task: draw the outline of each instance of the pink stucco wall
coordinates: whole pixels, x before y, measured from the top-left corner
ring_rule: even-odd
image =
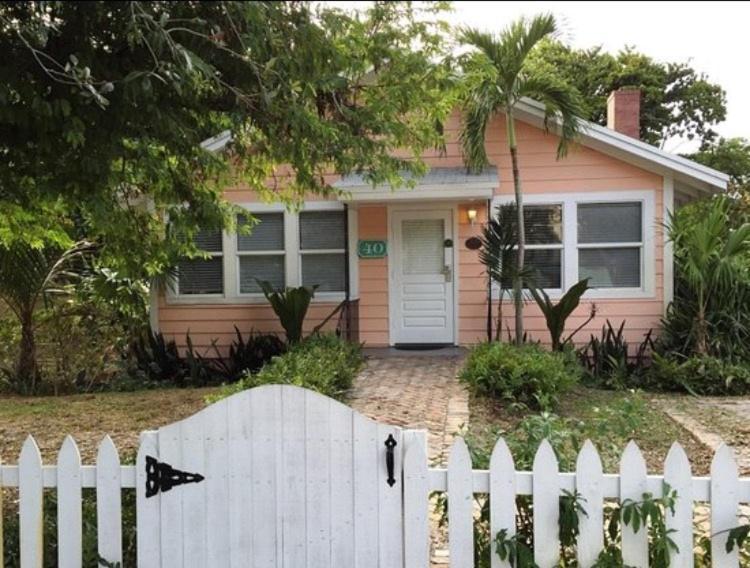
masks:
[[[636,190],[653,190],[655,213],[654,226],[661,227],[663,207],[663,179],[659,176],[585,147],[574,147],[564,160],[556,160],[557,137],[529,125],[518,123],[517,132],[523,189],[526,194],[583,192],[592,191],[624,192]],[[271,310],[263,305],[238,304],[226,305],[170,305],[163,296],[158,299],[160,330],[181,340],[189,330],[196,345],[207,348],[214,339],[223,347],[232,340],[234,324],[242,330],[278,331],[279,327]],[[476,251],[467,250],[464,243],[468,237],[479,233],[485,216],[485,202],[474,202],[470,205],[479,211],[479,220],[472,227],[465,212],[470,203],[461,201],[458,205],[459,228],[457,242],[459,269],[458,293],[459,297],[458,336],[460,343],[467,344],[486,339],[487,296],[485,275]],[[580,341],[586,341],[591,333],[597,333],[608,318],[616,325],[626,319],[627,338],[635,344],[649,329],[658,328],[663,309],[663,260],[664,238],[661,230],[657,228],[655,236],[655,285],[653,297],[640,299],[595,299],[599,315],[576,337]],[[369,259],[359,261],[359,291],[358,324],[360,340],[374,346],[388,344],[388,274],[387,259]],[[512,194],[510,158],[505,142],[505,122],[501,116],[488,127],[487,148],[490,161],[498,167],[500,182],[495,194]],[[389,232],[386,204],[358,205],[359,239],[387,238]],[[458,140],[459,118],[455,114],[446,126],[447,152],[441,156],[433,154],[426,157],[431,166],[461,166],[462,162]],[[546,341],[547,335],[544,319],[535,305],[528,305],[525,310],[526,328],[533,337]],[[254,194],[245,188],[227,188],[226,197],[235,202],[256,201]],[[578,327],[588,315],[592,301],[583,301],[569,321],[570,329]],[[312,326],[330,312],[334,304],[314,304],[307,325]],[[513,329],[513,306],[504,307],[506,325]]]

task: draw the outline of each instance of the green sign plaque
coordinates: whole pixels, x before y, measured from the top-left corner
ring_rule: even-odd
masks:
[[[358,244],[358,254],[360,258],[383,258],[387,256],[387,241],[383,240],[360,240]]]

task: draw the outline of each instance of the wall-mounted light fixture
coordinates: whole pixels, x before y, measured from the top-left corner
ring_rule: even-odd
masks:
[[[471,225],[474,225],[477,215],[477,210],[474,208],[469,208],[467,211],[467,216]]]

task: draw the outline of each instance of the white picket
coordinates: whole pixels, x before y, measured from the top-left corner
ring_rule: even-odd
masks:
[[[23,444],[19,460],[19,527],[20,549],[20,563],[23,568],[41,568],[43,564],[43,484],[41,455],[35,440],[32,436],[28,436]]]
[[[71,436],[66,436],[58,455],[57,468],[58,564],[60,568],[79,568],[83,565],[82,554],[82,500],[81,461],[77,445]]]
[[[330,496],[331,518],[330,522],[331,540],[331,568],[351,568],[354,564],[353,546],[354,542],[353,465],[353,434],[352,421],[353,411],[345,405],[334,401],[330,406],[330,437],[329,444],[331,479]]]
[[[664,466],[664,480],[677,494],[674,512],[666,511],[666,525],[668,530],[674,531],[671,536],[679,550],[670,552],[670,567],[677,568],[693,568],[694,563],[693,542],[693,511],[692,476],[690,463],[684,450],[680,444],[675,442],[671,447],[666,458]]]
[[[230,568],[247,567],[247,559],[253,557],[253,533],[246,528],[253,526],[252,487],[253,483],[251,469],[252,461],[251,440],[253,435],[251,415],[252,411],[250,404],[252,398],[247,390],[239,396],[232,396],[225,400],[228,410],[228,451],[230,458],[227,462],[229,493],[228,521]]]
[[[118,452],[111,438],[107,434],[98,447],[96,470],[97,521],[98,555],[104,560],[110,563],[122,563],[121,484],[121,472]]]
[[[499,555],[495,553],[494,539],[501,530],[505,530],[508,537],[512,537],[516,532],[516,507],[515,503],[516,495],[515,467],[513,458],[509,449],[503,438],[498,438],[491,455],[489,476],[490,490],[490,538],[493,544],[490,548],[491,568],[511,568],[509,560],[501,560]]]
[[[170,567],[177,568],[183,567],[183,535],[182,530],[175,530],[176,523],[181,523],[183,516],[182,501],[173,490],[160,495],[160,526],[165,529],[160,531],[161,541],[160,545],[162,562],[169,562]],[[159,461],[181,469],[182,455],[180,424],[176,423],[159,428],[158,435]]]
[[[284,549],[283,554],[283,566],[306,566],[306,545],[307,535],[306,512],[306,488],[307,480],[305,464],[306,458],[306,391],[302,389],[294,389],[287,392],[282,400],[283,410],[283,463],[284,473],[282,501],[280,505],[284,517],[283,534]]]
[[[604,545],[603,530],[603,472],[601,460],[591,440],[586,440],[577,458],[576,471],[576,490],[580,495],[585,514],[579,513],[578,517],[579,527],[579,535],[577,541],[577,556],[580,568],[588,568],[594,565]]]
[[[472,466],[470,454],[463,438],[457,436],[452,445],[448,461],[448,523],[450,559],[452,568],[472,568],[474,560],[473,523],[473,503]]]
[[[380,477],[378,469],[380,465],[377,446],[379,442],[378,433],[378,425],[357,412],[353,418],[354,446],[354,496],[355,518],[355,568],[377,568],[379,564],[379,526],[378,493],[377,486],[380,481]]]
[[[204,443],[204,463],[202,471],[192,472],[204,474],[206,480],[199,485],[204,485],[205,505],[205,563],[206,567],[217,566],[229,567],[230,563],[229,545],[230,541],[228,528],[229,518],[229,493],[228,464],[230,459],[228,437],[228,405],[226,400],[210,406],[205,410],[204,427],[205,438]]]
[[[643,495],[648,491],[647,480],[647,469],[645,461],[638,447],[634,441],[630,441],[623,454],[620,464],[620,502],[630,499],[637,502],[643,500]],[[641,526],[638,532],[633,531],[632,525],[622,526],[622,552],[624,564],[636,568],[648,568],[648,535],[647,528]]]
[[[402,429],[392,426],[378,424],[378,467],[379,477],[376,485],[379,495],[379,547],[380,567],[401,566],[403,562],[403,488],[402,469],[403,465],[402,436]],[[385,442],[391,434],[396,442],[394,450],[394,472],[395,484],[391,486],[388,482],[388,477]]]
[[[276,464],[277,444],[280,440],[281,426],[281,390],[279,385],[268,385],[254,390],[251,400],[251,417],[253,435],[250,441],[252,449],[251,477],[252,481],[252,511],[253,523],[252,527],[253,551],[252,556],[254,568],[268,568],[277,566],[277,537],[282,538],[277,532],[277,521],[280,517],[277,513],[277,505],[280,501],[277,494],[277,479]]]
[[[330,439],[331,435],[330,412],[330,400],[309,391],[306,395],[306,462],[305,466],[306,476],[307,540],[308,568],[331,565],[330,549],[331,527],[331,505],[329,481],[331,473],[330,468]]]
[[[167,498],[180,499],[182,503],[182,535],[183,557],[188,565],[198,567],[206,566],[206,488],[209,482],[204,482],[173,488]],[[185,419],[180,425],[180,443],[182,447],[182,461],[178,464],[171,464],[184,472],[205,474],[205,456],[204,449],[206,412],[204,411]]]
[[[738,515],[738,469],[731,448],[723,444],[716,451],[710,468],[711,478],[711,548],[712,566],[716,568],[735,568],[739,567],[738,553],[737,549],[727,552],[725,547],[727,540],[726,532],[739,524]]]
[[[146,498],[146,483],[147,477],[146,466],[147,456],[158,460],[158,438],[155,430],[141,433],[139,448],[136,459],[136,515],[137,537],[137,562],[139,568],[158,568],[161,564],[160,551],[161,547],[160,520],[160,506],[161,496],[157,494]]]
[[[429,485],[429,473],[425,443],[425,437],[406,442],[407,435],[413,433],[407,430],[404,434],[405,443],[407,443],[404,461],[404,524],[405,568],[429,568],[430,562]]]
[[[559,542],[559,504],[560,490],[558,464],[553,448],[547,440],[543,440],[536,453],[533,465],[534,542],[545,544],[534,548],[534,559],[539,568],[552,568],[557,566],[560,559]]]

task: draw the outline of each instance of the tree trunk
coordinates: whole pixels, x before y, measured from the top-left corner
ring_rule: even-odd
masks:
[[[27,394],[32,394],[35,392],[37,385],[38,372],[36,356],[36,346],[33,325],[33,316],[30,314],[23,314],[20,319],[21,327],[20,347],[16,370],[16,380],[18,384],[19,390]]]
[[[522,345],[524,334],[523,311],[523,283],[521,275],[524,267],[525,253],[525,234],[524,219],[523,198],[518,161],[518,157],[514,121],[512,109],[508,108],[506,112],[507,135],[511,158],[516,207],[518,216],[518,223],[517,272],[514,282],[515,324],[515,336],[517,345]]]
[[[503,314],[503,308],[504,294],[502,289],[500,289],[499,296],[499,300],[497,310],[497,324],[495,336],[495,341],[500,341],[501,339],[502,328]]]
[[[707,332],[708,334],[706,319],[706,312],[702,294],[700,294],[698,313],[696,319],[696,353],[703,356],[708,354],[707,337]]]

